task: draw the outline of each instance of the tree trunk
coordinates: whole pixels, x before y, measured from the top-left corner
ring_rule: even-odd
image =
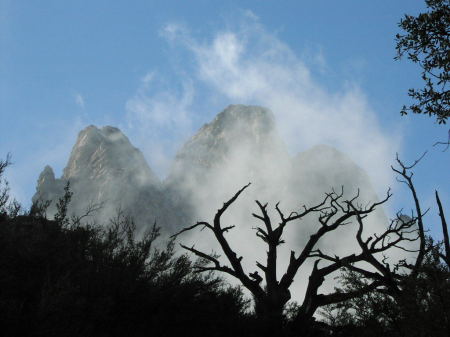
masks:
[[[321,336],[323,335],[318,333],[321,333],[316,329],[317,327],[317,323],[315,319],[312,315],[306,314],[299,314],[292,323],[291,330],[294,332],[295,336],[308,337],[312,337]]]
[[[255,306],[255,311],[258,318],[259,323],[259,327],[261,331],[260,336],[280,336],[280,337],[284,336],[283,327],[283,323],[284,319],[283,312],[284,306],[286,302],[280,301],[269,301],[267,298],[263,301],[256,301]]]

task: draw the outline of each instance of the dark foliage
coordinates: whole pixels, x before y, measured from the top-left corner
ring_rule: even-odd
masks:
[[[355,336],[385,336],[400,337],[404,336],[413,337],[440,337],[448,336],[450,329],[450,271],[447,264],[440,259],[440,248],[429,239],[427,243],[427,253],[417,275],[405,274],[400,283],[402,290],[401,296],[397,299],[383,292],[372,292],[346,302],[330,306],[322,312],[334,329],[337,335],[349,337]],[[350,271],[342,277],[342,290],[358,289],[364,286],[364,282],[359,279],[355,273]]]
[[[268,205],[256,201],[261,214],[252,213],[254,217],[263,222],[264,226],[256,227],[256,236],[266,243],[267,251],[267,258],[264,264],[256,260],[256,265],[262,272],[262,277],[258,271],[246,272],[241,262],[242,258],[231,247],[225,234],[236,226],[227,226],[222,223],[222,216],[228,208],[250,184],[242,188],[219,209],[211,222],[201,221],[178,232],[174,237],[197,228],[207,229],[212,232],[229,263],[222,264],[215,254],[208,254],[193,247],[187,247],[181,243],[181,247],[206,261],[207,265],[195,267],[198,272],[218,271],[233,276],[251,293],[254,299],[254,309],[259,326],[270,336],[276,334],[280,336],[292,335],[312,336],[331,332],[313,318],[318,308],[328,305],[343,302],[380,289],[393,293],[400,292],[397,282],[397,273],[379,255],[389,254],[393,248],[404,249],[403,245],[408,242],[423,241],[422,211],[418,210],[418,216],[406,219],[399,214],[389,223],[384,231],[367,238],[363,238],[366,217],[391,197],[390,191],[382,201],[361,205],[358,193],[350,199],[344,199],[343,190],[338,193],[333,190],[326,194],[322,202],[311,207],[303,206],[302,210],[285,215],[277,203],[275,208],[279,216],[279,223],[275,224],[267,210]],[[278,254],[277,249],[283,242],[283,231],[288,224],[296,220],[301,220],[309,214],[314,215],[317,220],[317,226],[302,249],[297,252],[292,250],[287,268],[281,278],[277,277]],[[346,256],[340,256],[317,249],[317,244],[325,235],[353,222],[357,224],[353,238],[359,250]],[[349,268],[367,282],[360,289],[351,289],[323,294],[321,288],[325,280],[345,268]],[[314,265],[309,275],[302,304],[290,309],[291,321],[286,321],[284,314],[285,308],[291,297],[290,288],[299,270],[307,260],[314,260]],[[405,169],[405,179],[411,178],[406,175],[407,168],[399,161],[400,165]],[[420,264],[422,260],[420,253],[415,264]]]
[[[70,201],[70,191],[67,189],[66,198],[60,201],[59,213],[56,221],[46,219],[43,210],[35,205],[32,212],[20,215],[10,213],[5,204],[0,213],[0,333],[4,336],[209,336],[238,336],[251,335],[252,317],[246,313],[247,303],[240,288],[229,287],[220,279],[211,274],[200,275],[193,272],[194,264],[185,255],[175,256],[173,241],[160,250],[154,246],[159,231],[155,226],[139,240],[135,239],[133,222],[120,214],[112,221],[110,226],[82,225],[76,218],[68,219],[64,212],[66,203]]]
[[[415,16],[407,15],[400,21],[399,25],[405,32],[405,34],[397,34],[396,37],[397,60],[406,55],[408,59],[417,64],[422,68],[421,76],[425,84],[423,89],[409,89],[409,96],[413,98],[415,102],[408,107],[404,106],[401,112],[406,115],[408,111],[415,113],[432,115],[435,116],[439,124],[445,123],[450,114],[449,106],[450,104],[450,92],[448,88],[450,65],[450,0],[426,0],[425,2],[429,11]]]
[[[385,231],[365,237],[363,233],[366,226],[364,219],[378,207],[386,202],[391,196],[389,190],[385,199],[362,206],[358,200],[359,194],[350,199],[343,199],[343,193],[333,191],[327,194],[321,203],[311,207],[303,206],[302,210],[285,215],[276,203],[275,208],[279,216],[279,221],[276,225],[267,212],[268,205],[256,201],[261,214],[252,214],[265,225],[256,228],[256,236],[265,242],[267,249],[267,258],[264,264],[256,260],[256,266],[263,272],[247,272],[241,263],[242,259],[231,247],[225,234],[236,226],[224,225],[221,217],[250,184],[243,187],[218,209],[212,222],[201,221],[178,232],[174,237],[197,228],[206,229],[212,232],[228,261],[222,264],[215,254],[208,254],[193,247],[180,246],[209,263],[195,268],[200,272],[218,271],[235,277],[253,296],[257,323],[266,333],[262,336],[319,336],[336,335],[347,336],[388,334],[395,336],[413,335],[418,336],[440,336],[441,332],[448,332],[448,316],[449,280],[448,265],[450,248],[444,211],[437,192],[436,197],[444,235],[444,248],[442,253],[430,243],[427,247],[423,218],[427,211],[423,212],[413,181],[413,169],[425,155],[408,165],[396,158],[396,166],[391,169],[398,174],[398,181],[406,185],[410,192],[414,203],[414,210],[409,217],[397,212],[395,218],[390,221]],[[286,271],[281,278],[277,279],[277,247],[283,243],[283,230],[291,221],[300,220],[308,214],[316,215],[317,231],[312,233],[301,252],[292,251]],[[324,235],[352,222],[356,222],[357,228],[354,239],[359,251],[346,256],[340,256],[317,249],[317,244]],[[291,297],[289,289],[299,269],[307,259],[313,259],[314,265],[306,284],[306,291],[301,304],[287,305]],[[332,277],[333,273],[347,271],[344,275],[344,286],[326,294],[319,291],[326,278]],[[394,248],[416,254],[411,264],[406,259],[391,264],[388,258]],[[328,315],[334,326],[315,320],[316,310],[328,306],[333,314],[337,311],[340,315],[336,317]],[[423,325],[421,330],[411,323],[419,317]],[[411,250],[405,243],[416,242],[418,250]],[[431,324],[433,318],[435,323],[442,319],[446,320],[446,324]],[[414,313],[419,310],[425,315],[418,316]],[[403,324],[404,330],[399,329],[398,324]],[[447,263],[442,265],[441,260]]]
[[[257,203],[262,214],[253,214],[266,226],[257,228],[257,236],[270,245],[266,265],[256,264],[263,272],[244,273],[240,259],[231,249],[223,234],[234,226],[221,227],[220,216],[248,185],[236,193],[217,213],[213,224],[200,222],[180,232],[204,226],[214,232],[232,266],[228,267],[219,263],[217,256],[204,253],[192,247],[181,246],[200,257],[194,264],[186,255],[174,254],[174,240],[163,246],[154,247],[160,231],[155,225],[137,240],[134,223],[121,212],[106,226],[82,224],[88,217],[68,217],[67,206],[71,199],[70,185],[66,186],[65,195],[58,201],[55,220],[47,219],[45,213],[46,202],[37,203],[26,213],[9,197],[8,188],[1,175],[9,163],[9,159],[0,162],[0,333],[6,336],[121,336],[294,336],[311,337],[340,336],[435,337],[447,336],[450,328],[450,252],[447,226],[443,206],[436,191],[436,199],[445,240],[439,246],[425,237],[422,211],[413,183],[411,170],[421,159],[408,166],[397,158],[398,167],[393,169],[411,192],[416,211],[408,218],[398,214],[383,233],[363,240],[364,217],[390,198],[390,194],[382,201],[362,207],[356,203],[358,196],[342,201],[342,195],[333,191],[318,205],[285,216],[277,203],[276,208],[281,222],[274,228],[266,209],[268,204]],[[283,227],[310,212],[315,212],[320,226],[299,255],[292,252],[287,271],[279,282],[272,272],[276,267],[276,247],[282,243]],[[340,257],[315,249],[315,245],[322,236],[355,217],[359,229],[354,237],[362,252]],[[298,269],[307,258],[316,259],[310,276],[303,303],[288,303],[290,296],[289,288]],[[402,261],[392,266],[374,255],[388,252],[393,247],[406,250],[399,244],[417,239],[419,243],[418,253],[412,264]],[[239,287],[231,287],[215,275],[216,271],[225,272],[239,279],[254,297],[254,313],[250,313],[248,301]],[[322,294],[318,291],[326,276],[344,269],[341,287],[328,294]],[[318,321],[313,315],[320,307],[328,321]],[[96,209],[94,205],[87,210],[86,216]],[[357,262],[365,262],[368,268],[359,266]],[[259,285],[265,279],[266,286]]]
[[[422,212],[420,202],[414,186],[412,170],[424,156],[417,160],[411,165],[406,165],[397,157],[398,168],[392,167],[399,176],[398,180],[406,185],[411,192],[421,239],[419,249],[413,263],[409,263],[405,258],[394,265],[395,275],[395,292],[390,286],[366,293],[343,302],[330,305],[322,312],[332,326],[336,336],[343,336],[350,337],[355,336],[420,337],[435,337],[448,336],[450,332],[450,253],[448,229],[443,207],[437,191],[435,193],[444,240],[436,245],[431,238],[425,235],[423,219],[427,211]],[[367,287],[367,281],[362,279],[352,267],[348,266],[347,272],[341,276],[342,286],[336,291],[347,292],[356,292]]]

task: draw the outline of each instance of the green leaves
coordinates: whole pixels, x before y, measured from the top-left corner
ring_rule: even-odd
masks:
[[[407,15],[400,21],[399,27],[403,29],[405,34],[396,34],[396,44],[397,55],[394,59],[399,60],[406,54],[408,59],[417,64],[422,68],[421,76],[424,82],[424,87],[421,89],[409,89],[408,94],[415,102],[408,106],[403,106],[400,114],[405,115],[409,112],[434,116],[439,124],[445,124],[450,114],[450,93],[448,87],[450,64],[450,0],[426,0],[426,4],[429,10],[429,12],[419,14],[418,17]]]

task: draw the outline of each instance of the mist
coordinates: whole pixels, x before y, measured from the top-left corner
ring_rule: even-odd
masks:
[[[360,189],[361,203],[373,202],[384,196],[388,187],[395,186],[390,168],[395,153],[401,149],[401,136],[383,130],[365,95],[357,84],[343,79],[341,88],[332,91],[316,79],[318,73],[326,71],[326,58],[320,51],[308,59],[301,57],[273,33],[269,32],[252,12],[246,10],[237,21],[229,22],[222,30],[214,31],[208,39],[198,39],[185,24],[174,22],[168,23],[161,30],[161,35],[174,53],[182,51],[188,65],[177,73],[180,83],[178,91],[161,90],[154,73],[144,78],[136,95],[127,102],[127,118],[137,140],[155,152],[145,154],[160,176],[173,176],[179,163],[171,164],[175,148],[185,142],[197,121],[195,102],[201,98],[213,104],[220,102],[258,105],[269,109],[273,114],[273,130],[268,137],[272,146],[251,144],[246,138],[252,131],[249,125],[238,126],[239,130],[231,136],[237,144],[216,167],[212,164],[212,172],[197,179],[191,174],[184,174],[178,186],[189,199],[197,220],[211,220],[219,206],[245,184],[252,181],[251,186],[226,215],[226,225],[237,224],[236,229],[229,234],[230,241],[243,257],[249,272],[255,270],[255,260],[264,261],[266,247],[256,238],[254,228],[258,223],[250,214],[257,211],[255,201],[268,202],[272,209],[279,200],[286,213],[297,210],[304,205],[311,205],[320,201],[331,188],[339,189],[343,185],[346,198],[352,196]],[[281,265],[286,262],[290,249],[301,247],[317,225],[313,219],[306,219],[301,223],[294,223],[286,234],[288,240],[280,257]],[[344,231],[330,233],[322,244],[337,254],[355,250],[354,227],[349,226]],[[384,230],[389,220],[382,209],[368,219],[367,235]],[[213,238],[202,232],[184,240],[208,251],[219,250]],[[172,135],[172,143],[153,146],[156,142],[151,135],[158,133],[161,127]],[[196,97],[196,86],[203,86],[209,89],[210,97]],[[338,156],[328,148],[317,148],[312,154],[310,149],[322,143],[340,151]],[[304,287],[298,281],[294,292],[300,293]],[[150,143],[142,138],[151,138]]]
[[[258,211],[254,200],[268,203],[274,222],[277,216],[273,209],[278,201],[286,214],[318,203],[332,190],[344,189],[344,196],[349,199],[359,192],[361,205],[377,202],[394,180],[389,165],[401,143],[401,138],[383,131],[363,92],[353,83],[344,83],[338,91],[331,91],[317,81],[314,75],[327,63],[322,54],[312,63],[301,58],[274,34],[267,31],[252,12],[244,12],[239,23],[212,33],[211,38],[201,41],[182,24],[170,23],[162,28],[160,34],[174,50],[180,50],[188,57],[186,69],[174,70],[180,85],[171,87],[156,69],[143,76],[135,94],[126,103],[126,124],[120,127],[143,152],[151,169],[161,180],[143,184],[137,178],[127,189],[134,192],[123,193],[127,187],[120,183],[104,182],[94,201],[120,200],[120,204],[106,205],[108,211],[123,205],[133,205],[131,216],[145,208],[149,214],[139,220],[141,230],[145,229],[143,222],[153,219],[160,224],[167,236],[198,221],[211,221],[218,208],[246,183],[251,182],[251,187],[241,196],[224,216],[224,224],[237,226],[228,234],[229,242],[243,260],[246,272],[256,271],[255,261],[264,262],[266,254],[264,243],[255,236],[255,227],[261,225],[251,214]],[[311,216],[290,225],[285,234],[286,243],[280,248],[278,277],[285,271],[291,249],[299,252],[309,237],[317,228],[317,219]],[[339,230],[329,233],[320,243],[320,248],[331,254],[343,255],[358,251],[355,239],[356,225],[350,224]],[[189,232],[177,240],[205,251],[221,253],[217,243],[209,232]],[[366,236],[383,231],[389,222],[383,209],[379,209],[366,220]],[[212,120],[198,120],[199,100],[214,107],[225,102],[232,104]],[[301,299],[309,270],[301,270],[292,290],[294,299]],[[212,96],[204,98],[196,96],[198,86],[206,87]],[[74,190],[85,199],[91,193],[76,185]],[[146,171],[141,161],[128,172]],[[80,213],[81,206],[73,210]],[[304,268],[311,269],[312,262]],[[89,189],[97,188],[89,183]],[[98,221],[106,222],[105,216]]]
[[[326,65],[326,59],[321,52],[304,60],[274,34],[267,31],[252,12],[246,10],[238,19],[226,23],[226,28],[212,33],[209,39],[197,39],[187,26],[174,22],[166,24],[161,30],[161,37],[166,40],[172,53],[183,59],[184,67],[180,70],[179,63],[174,66],[174,80],[179,83],[169,89],[164,76],[155,70],[144,76],[135,96],[126,103],[128,125],[125,133],[130,134],[140,148],[145,148],[144,153],[154,169],[162,177],[167,176],[173,158],[177,150],[206,120],[198,120],[199,101],[205,102],[216,109],[207,113],[215,114],[229,104],[246,104],[266,107],[274,113],[279,134],[287,146],[289,153],[293,155],[319,144],[328,144],[347,154],[365,170],[373,181],[378,193],[382,193],[392,183],[392,175],[389,168],[395,153],[401,149],[401,136],[383,131],[364,94],[357,84],[344,79],[340,88],[333,92],[314,78]],[[196,87],[208,88],[210,95],[198,97]],[[160,142],[163,132],[170,141]]]

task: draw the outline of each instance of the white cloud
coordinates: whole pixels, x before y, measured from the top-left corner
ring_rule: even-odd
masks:
[[[207,86],[230,103],[256,104],[268,107],[275,113],[281,134],[288,145],[292,154],[320,143],[330,144],[351,156],[360,165],[365,169],[380,188],[379,193],[392,182],[389,166],[395,152],[399,148],[400,138],[383,132],[374,113],[371,109],[363,92],[354,84],[343,82],[341,91],[330,92],[313,78],[313,70],[283,42],[265,29],[254,15],[244,15],[244,21],[235,29],[229,29],[217,32],[212,39],[206,41],[194,38],[187,29],[175,24],[169,24],[162,30],[168,34],[163,34],[174,46],[183,48],[189,51],[195,60],[194,76],[203,84]],[[316,58],[318,71],[324,72],[327,63],[323,53],[320,49]]]
[[[293,155],[319,144],[327,144],[335,147],[349,156],[368,173],[378,194],[384,195],[388,186],[393,182],[389,165],[400,145],[400,137],[388,134],[383,131],[363,92],[357,85],[343,80],[341,90],[331,92],[313,77],[318,70],[325,77],[329,65],[321,48],[315,56],[309,51],[301,57],[275,35],[266,30],[255,15],[246,12],[237,27],[215,32],[210,39],[199,39],[192,35],[186,27],[173,23],[167,25],[160,31],[177,53],[181,50],[189,55],[185,62],[191,86],[205,86],[210,93],[228,104],[255,104],[270,108],[274,113],[280,134]],[[181,115],[182,123],[172,123],[181,130],[193,120],[194,95],[186,95],[190,90],[183,90],[176,95],[166,90],[152,92],[150,96],[146,87],[146,95],[137,94],[137,102],[127,104],[129,110],[142,121],[148,120],[153,126],[165,123],[174,116]],[[195,185],[190,195],[199,205],[198,214],[208,214],[214,211],[226,195],[230,195],[236,184],[247,181],[246,172],[236,169],[240,164],[231,163],[224,171],[229,173],[214,181],[209,181],[202,186]],[[230,242],[244,251],[246,267],[253,268],[254,257],[265,254],[250,228],[241,227],[230,235]],[[251,205],[247,203],[229,216],[232,224],[250,225],[249,212]],[[350,249],[353,243],[351,237],[343,235],[339,241],[331,238],[341,248]],[[276,166],[271,172],[284,172],[279,160],[270,159],[264,164]],[[203,243],[207,251],[218,245],[205,239]],[[369,230],[380,230],[384,225],[384,221],[373,221],[377,225]],[[238,151],[237,158],[247,158]],[[291,248],[300,242],[291,242]],[[230,171],[234,181],[229,181]],[[282,200],[288,204],[294,200]],[[198,243],[198,235],[192,239]],[[194,67],[189,69],[192,59]],[[290,198],[285,193],[282,198]],[[284,256],[288,262],[288,252]],[[302,191],[297,197],[307,192]],[[297,294],[302,292],[297,288]]]
[[[185,35],[185,37],[188,33],[188,31],[186,27],[178,23],[170,23],[168,24],[167,24],[160,30],[159,35],[164,38],[168,41],[172,41],[179,37],[181,35]]]
[[[83,96],[79,93],[76,93],[75,96],[75,103],[82,109],[86,108],[85,107],[85,100]]]
[[[126,106],[128,127],[130,136],[136,139],[141,149],[150,161],[150,165],[156,172],[160,176],[164,176],[167,172],[174,155],[180,144],[192,131],[192,125],[189,113],[189,109],[193,101],[195,91],[192,83],[187,77],[182,81],[181,88],[177,91],[171,88],[166,90],[167,86],[163,79],[155,72],[149,72],[142,79],[139,87],[135,95],[127,101]]]

